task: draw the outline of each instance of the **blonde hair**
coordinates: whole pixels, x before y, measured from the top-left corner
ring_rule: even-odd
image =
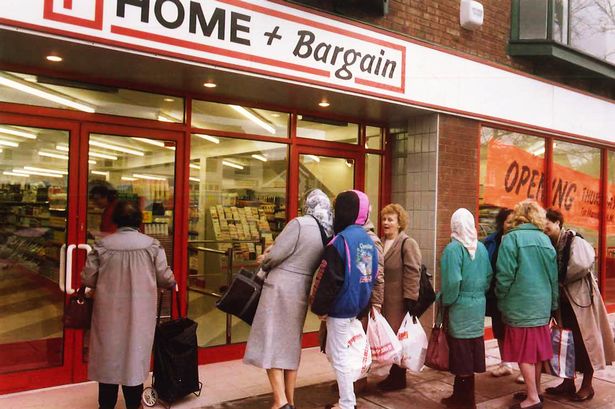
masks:
[[[512,225],[516,227],[517,226],[524,223],[529,223],[533,224],[541,230],[544,230],[547,221],[545,210],[534,200],[530,199],[526,199],[515,205],[512,217]]]
[[[398,219],[399,229],[400,232],[405,230],[408,226],[409,222],[409,217],[407,212],[401,205],[396,203],[392,203],[385,206],[381,211],[381,217],[387,214],[396,214]]]

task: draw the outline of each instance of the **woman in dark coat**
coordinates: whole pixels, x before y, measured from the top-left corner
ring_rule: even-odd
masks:
[[[508,208],[501,208],[496,217],[496,231],[485,238],[483,243],[488,251],[489,257],[493,271],[496,271],[497,256],[503,235],[511,228],[512,214],[513,210]],[[504,341],[504,322],[503,324],[501,313],[497,307],[497,300],[495,296],[495,277],[494,275],[487,297],[487,302],[486,315],[491,317],[493,334],[497,340],[500,353],[500,357],[502,354],[502,348]],[[509,375],[513,373],[511,364],[502,361],[497,368],[491,371],[492,376],[499,377]]]
[[[420,270],[422,261],[420,249],[416,241],[407,235],[404,231],[408,226],[408,214],[400,204],[389,204],[381,210],[381,221],[384,234],[382,239],[384,247],[384,301],[382,309],[382,313],[396,334],[407,312],[413,315],[415,305],[418,299],[419,292]],[[406,387],[406,369],[394,364],[387,378],[379,383],[378,387],[383,390],[398,390]]]

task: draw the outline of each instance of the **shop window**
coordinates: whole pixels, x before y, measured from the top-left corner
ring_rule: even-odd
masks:
[[[243,134],[264,135],[264,136],[288,138],[289,113],[280,112],[238,105],[224,104],[204,101],[194,100],[192,104],[192,127],[206,129]]]
[[[175,172],[175,142],[144,138],[97,134],[90,134],[88,165],[88,190],[90,198],[87,217],[87,225],[90,241],[115,231],[116,227],[110,219],[115,200],[124,200],[134,202],[143,212],[142,232],[160,241],[164,248],[169,264],[173,265],[174,188]],[[92,197],[93,188],[102,193]],[[108,197],[103,197],[106,191],[112,192]]]
[[[554,141],[553,152],[552,193],[549,205],[561,211],[564,217],[564,226],[580,233],[585,239],[591,243],[598,254],[600,211],[600,183],[601,161],[600,149],[566,142]]]
[[[190,164],[189,251],[189,278],[188,282],[189,316],[200,324],[198,338],[201,346],[210,346],[247,341],[249,326],[238,320],[227,321],[227,316],[215,307],[216,300],[230,281],[232,274],[242,268],[257,269],[256,257],[266,246],[270,245],[286,223],[288,145],[232,138],[213,138],[193,133],[191,140]]]
[[[68,179],[68,155],[55,151],[55,145],[68,143],[69,135],[67,131],[7,125],[0,124],[0,285],[3,295],[0,331],[0,373],[61,366],[63,361],[63,324],[64,294],[59,288],[59,263],[61,246],[66,243]]]
[[[370,149],[382,149],[382,139],[383,141],[382,132],[382,128],[376,127],[366,126],[366,139],[365,148]]]
[[[610,304],[615,304],[615,151],[608,151],[608,176],[607,205],[606,230],[606,275],[605,292],[604,297],[606,302]]]
[[[534,199],[542,203],[545,192],[544,165],[545,139],[514,132],[483,127],[481,135],[480,164],[479,233],[480,240],[495,230],[495,217],[501,207],[513,208],[518,202],[528,198]]]
[[[381,155],[367,154],[365,158],[365,192],[369,198],[372,210],[370,215],[370,219],[374,226],[376,234],[378,232],[380,219],[379,214],[380,204],[379,200],[381,163]]]
[[[32,75],[4,72],[0,72],[0,101],[53,108],[77,110],[82,112],[106,114],[178,123],[184,123],[184,103],[183,98],[105,86],[82,83],[54,78],[50,78]]]
[[[297,137],[342,143],[354,144],[358,144],[359,126],[356,124],[350,123],[343,121],[331,120],[313,117],[306,115],[299,115],[297,123]]]

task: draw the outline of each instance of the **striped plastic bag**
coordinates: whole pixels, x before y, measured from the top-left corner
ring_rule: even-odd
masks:
[[[553,356],[548,364],[549,374],[562,378],[573,379],[575,374],[575,358],[573,334],[571,330],[558,327],[551,327],[551,340],[553,351]]]

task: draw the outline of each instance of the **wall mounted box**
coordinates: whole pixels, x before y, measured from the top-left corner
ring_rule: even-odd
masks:
[[[464,28],[470,30],[474,30],[482,26],[483,23],[484,13],[483,5],[477,1],[473,0],[461,0],[460,9],[460,25]]]

